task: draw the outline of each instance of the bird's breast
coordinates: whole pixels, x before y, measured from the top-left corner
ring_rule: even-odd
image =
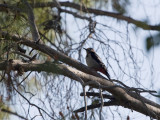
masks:
[[[97,69],[100,68],[100,65],[96,62],[97,61],[93,59],[91,55],[92,54],[88,54],[86,57],[86,62],[88,66],[89,67],[93,69]]]

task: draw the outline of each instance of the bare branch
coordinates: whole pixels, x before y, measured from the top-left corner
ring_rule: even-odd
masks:
[[[85,86],[81,86],[83,87],[84,98],[85,106],[85,120],[87,120],[87,104],[86,95]]]
[[[50,63],[46,62],[47,63],[41,63],[36,61],[32,61],[32,63],[24,63],[18,60],[13,60],[11,64],[12,64],[12,69],[15,70],[19,68],[17,67],[20,67],[24,69],[24,71],[36,71],[40,72],[43,71],[55,73],[64,75],[79,82],[79,79],[71,74],[71,72],[73,73],[80,78],[83,79],[84,82],[93,81],[94,81],[104,86],[109,87],[115,86],[114,83],[111,82],[105,79],[99,78],[92,75],[89,75],[85,73],[65,65],[61,64]],[[135,98],[129,95],[133,93],[128,92],[127,94],[126,90],[122,89],[122,88],[117,86],[110,89],[104,87],[103,90],[105,90],[113,94],[118,102],[118,104],[127,108],[132,109],[146,115],[158,119],[156,118],[160,118],[160,110],[158,104],[157,107],[154,103],[150,103],[145,99],[139,95]],[[1,62],[0,65],[0,70],[4,70],[6,66],[7,63],[5,62]],[[91,84],[90,86],[95,88],[99,88],[99,85],[95,84]],[[66,71],[71,71],[69,72]],[[128,103],[130,104],[127,104]]]
[[[111,101],[107,102],[104,102],[104,106],[119,106],[118,102],[116,101]],[[95,109],[95,108],[99,108],[101,106],[101,102],[100,104],[90,105],[87,106],[88,110]],[[85,111],[85,107],[83,107],[81,108],[74,111],[75,112],[84,112]]]
[[[13,112],[9,110],[5,109],[1,109],[1,111],[6,113],[14,115],[22,119],[27,120],[28,120],[28,119],[22,116],[15,112]]]
[[[32,103],[23,95],[15,88],[13,89],[25,100],[29,103],[29,105],[36,107],[39,111],[39,112],[43,118],[43,114],[42,116],[41,111],[48,115],[48,116],[54,120],[54,118],[42,108],[37,105]]]
[[[26,54],[23,53],[18,51],[13,51],[9,52],[12,53],[20,55],[29,59],[31,59],[31,57],[26,55]]]
[[[102,109],[104,105],[103,99],[102,90],[100,87],[99,90],[100,94],[99,92],[101,100],[101,104],[99,112],[100,120],[102,120],[102,114],[101,116],[102,112]]]
[[[79,82],[79,81],[76,76],[73,78],[73,75],[69,74],[71,73],[66,72],[66,68],[67,69],[75,74],[79,77],[85,82],[93,81],[93,83],[89,85],[96,88],[99,88],[99,85],[95,84],[98,83],[102,86],[104,86],[103,89],[109,92],[114,95],[116,99],[120,102],[122,106],[133,109],[146,115],[152,116],[154,118],[160,117],[160,105],[157,104],[149,100],[144,98],[138,94],[129,91],[129,90],[117,85],[116,85],[111,81],[109,81],[103,77],[102,77],[97,73],[94,71],[93,71],[86,66],[79,62],[61,53],[60,53],[53,49],[45,45],[41,44],[42,43],[37,44],[34,42],[21,37],[21,39],[15,35],[12,36],[4,32],[1,32],[2,37],[8,40],[9,38],[13,40],[13,41],[20,42],[25,45],[29,46],[35,49],[39,50],[44,53],[45,53],[53,58],[58,58],[58,60],[63,62],[80,70],[77,70],[73,68],[64,66],[64,65],[57,66],[53,64],[54,65],[41,64],[37,66],[35,65],[38,63],[31,65],[33,64],[22,64],[25,70],[37,71],[39,72],[43,70],[47,72],[53,72],[64,75],[68,77],[76,80]],[[123,103],[125,102],[123,101],[131,103],[128,105]],[[4,63],[0,64],[5,68]],[[89,75],[85,73],[93,74],[94,75]],[[144,103],[143,103],[139,100],[143,100],[144,102]],[[145,102],[146,106],[144,106],[144,105]],[[17,65],[16,62],[15,65]],[[1,65],[0,68],[1,70]],[[53,67],[54,69],[51,68]],[[99,77],[94,77],[97,76]],[[47,65],[47,69],[46,67]],[[65,72],[64,70],[65,68]]]
[[[3,38],[8,39],[6,40],[10,39],[14,41],[20,42],[20,43],[28,46],[32,48],[40,51],[48,55],[52,58],[56,60],[62,61],[63,62],[80,70],[86,73],[91,74],[98,77],[105,78],[99,74],[91,69],[89,68],[85,65],[69,57],[62,53],[58,52],[55,50],[51,48],[50,47],[40,43],[38,44],[37,44],[31,40],[21,37],[23,38],[18,37],[20,36],[15,35],[11,35],[5,32],[1,32],[0,30],[0,32]]]
[[[88,17],[77,14],[77,12],[73,12],[65,9],[61,9],[61,12],[64,12],[72,15],[77,18],[83,19],[89,21],[91,21],[91,18],[88,18]]]
[[[99,93],[91,92],[86,92],[86,96],[88,96],[99,97],[100,99],[100,94]],[[112,100],[115,100],[115,97],[111,95],[103,94],[102,93],[103,97],[104,98]],[[83,96],[83,93],[81,93],[80,96]]]
[[[83,12],[87,13],[91,13],[95,15],[99,15],[112,17],[117,19],[119,20],[123,20],[129,23],[131,23],[145,30],[155,30],[160,31],[160,26],[149,25],[144,22],[137,20],[133,19],[133,18],[122,15],[117,13],[109,12],[101,10],[99,10],[91,8],[87,8],[78,4],[72,2],[68,2],[68,1],[66,2],[59,2],[61,6],[63,6],[73,8],[77,10],[83,11]],[[40,3],[36,3],[32,5],[35,8],[37,8],[42,7],[40,8],[47,7],[56,7],[54,3],[55,2],[38,2]]]
[[[107,16],[115,18],[119,20],[123,20],[129,23],[131,23],[145,30],[155,30],[160,31],[160,25],[150,25],[144,22],[137,20],[133,19],[133,18],[122,15],[117,13],[109,12],[101,10],[99,10],[91,8],[87,8],[78,4],[70,2],[59,2],[60,6],[68,7],[74,8],[74,9],[83,11],[83,12],[87,13],[91,13],[96,15]],[[59,7],[59,5],[55,4],[55,2],[39,2],[37,3],[31,4],[32,7],[35,8],[52,7]],[[0,4],[0,9],[1,7],[0,11],[6,11],[8,9],[12,9],[12,13],[13,11],[18,12],[22,12],[21,10],[5,4]],[[80,16],[77,14],[76,14],[73,12],[66,10],[62,10],[62,12],[65,12],[73,15],[78,18],[83,19],[89,20],[88,18]]]

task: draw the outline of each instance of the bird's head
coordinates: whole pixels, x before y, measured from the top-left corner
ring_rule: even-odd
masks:
[[[83,48],[85,49],[87,53],[94,52],[94,49],[92,48]]]

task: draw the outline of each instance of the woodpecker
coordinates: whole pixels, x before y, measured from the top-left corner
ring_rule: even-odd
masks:
[[[109,80],[110,78],[110,76],[105,65],[104,64],[101,59],[96,53],[93,49],[94,48],[86,48],[88,49],[84,48],[85,49],[87,54],[86,57],[86,62],[88,66],[89,67],[95,70],[96,71],[98,71],[104,74],[108,77]]]

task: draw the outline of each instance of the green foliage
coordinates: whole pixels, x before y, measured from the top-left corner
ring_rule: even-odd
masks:
[[[3,40],[2,38],[0,41],[0,60],[2,60],[7,59],[7,55],[10,50],[12,49],[12,50],[17,48],[14,47],[16,47],[15,43],[12,43],[12,41],[6,41],[8,42],[4,41]],[[13,53],[12,55],[9,55],[9,59],[15,58],[14,57]]]
[[[146,50],[149,52],[151,48],[155,47],[160,45],[160,33],[157,34],[152,36],[147,37],[145,41],[146,45]]]
[[[41,33],[46,33],[46,36],[50,39],[51,38],[54,36],[53,32],[54,34],[53,30],[51,35],[49,32],[48,30],[47,33],[46,32],[44,29],[44,25],[42,24],[49,20],[53,19],[53,14],[54,16],[53,10],[52,12],[51,8],[40,8],[38,9],[34,9],[35,21],[39,30]]]
[[[1,22],[0,28],[3,30],[13,33],[21,34],[24,33],[22,34],[26,33],[26,29],[28,25],[26,21],[27,17],[26,19],[26,15],[17,11],[16,12],[17,8],[20,8],[21,6],[20,2],[18,0],[10,1],[6,0],[5,3],[6,4],[11,8],[13,9],[7,9],[7,11],[5,12],[0,12],[0,24]]]
[[[126,6],[130,4],[129,0],[112,0],[111,3],[112,1],[112,6],[113,10],[117,11],[118,13],[123,14],[127,12],[126,10]]]
[[[8,120],[10,116],[9,115],[11,114],[4,112],[1,111],[0,114],[0,120]],[[9,107],[1,100],[0,101],[0,109],[2,110],[3,109],[11,111]]]
[[[29,26],[27,13],[28,8],[23,3],[18,0],[10,1],[11,0],[6,0],[5,3],[6,4],[12,8],[13,9],[7,9],[7,11],[5,12],[0,12],[0,28],[5,31],[15,34],[21,35],[21,36],[25,35],[29,35],[30,37],[30,28]],[[52,19],[53,15],[53,10],[52,12],[51,8],[39,8],[35,9],[34,8],[35,21],[37,26],[39,30],[39,31],[44,32],[43,28],[42,23],[50,19]],[[44,2],[44,0],[35,0],[34,2],[39,2]],[[31,0],[27,2],[33,3],[33,2],[32,0]],[[51,0],[45,0],[45,2],[49,2]],[[16,12],[17,9],[21,11],[20,12]]]
[[[4,12],[0,12],[0,28],[4,31],[21,36],[23,36],[31,38],[32,36],[31,37],[30,25],[29,25],[27,12],[28,9],[23,2],[22,2],[18,0],[4,0],[6,1],[1,3],[7,5],[11,7]],[[53,40],[55,36],[54,31],[53,29],[45,31],[43,23],[51,19],[51,20],[53,19],[53,15],[55,14],[51,8],[47,8],[47,7],[45,8],[33,9],[36,24],[40,33],[44,34],[45,32],[45,36],[50,40]],[[17,47],[17,43],[15,44],[14,44],[10,41],[8,41],[1,39],[0,44],[0,59],[6,59],[8,50],[9,51],[16,51]],[[53,0],[33,0],[35,1],[29,0],[28,2],[32,4],[34,2],[48,2]],[[14,54],[9,54],[9,59],[14,58],[17,56]],[[43,39],[42,37],[43,42],[46,43],[47,43],[46,39]],[[20,12],[17,12],[17,10],[20,10]],[[9,37],[8,39],[10,39]],[[27,47],[26,49],[28,49]],[[10,9],[11,8],[13,9]]]
[[[100,100],[99,99],[95,99],[92,101],[92,105],[95,105],[100,103]]]
[[[74,0],[75,3],[82,4],[86,6],[86,7],[90,7],[94,6],[94,1],[90,0]]]

